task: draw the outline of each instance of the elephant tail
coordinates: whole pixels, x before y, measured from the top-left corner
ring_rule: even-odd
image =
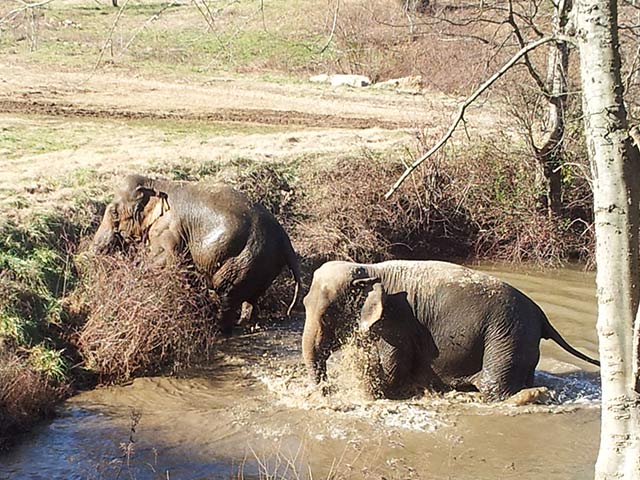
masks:
[[[289,268],[290,269],[295,281],[295,285],[294,294],[292,301],[287,310],[287,316],[290,316],[292,310],[297,303],[300,292],[301,285],[302,281],[302,277],[297,255],[289,241],[289,247],[286,254],[286,261]]]
[[[591,364],[595,365],[599,367],[600,363],[599,361],[591,358],[572,347],[550,323],[545,315],[545,321],[543,326],[542,337],[546,339],[551,339],[567,352]]]

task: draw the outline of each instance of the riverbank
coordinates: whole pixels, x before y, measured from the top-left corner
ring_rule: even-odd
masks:
[[[551,220],[536,207],[526,172],[498,162],[488,163],[487,157],[454,158],[443,155],[413,178],[388,202],[382,198],[385,188],[403,171],[398,150],[354,154],[296,157],[287,161],[264,162],[237,158],[226,163],[185,161],[139,168],[137,172],[196,182],[219,182],[232,184],[269,208],[286,228],[301,259],[307,286],[314,268],[331,259],[349,259],[367,262],[392,258],[480,260],[503,258],[519,261],[530,260],[555,264],[577,257],[588,248],[583,235]],[[117,362],[129,362],[130,358],[119,354],[114,342],[96,352],[92,346],[89,359],[78,348],[78,338],[90,327],[76,312],[96,304],[102,293],[126,305],[132,295],[141,298],[158,287],[135,279],[138,268],[121,264],[107,275],[84,276],[75,259],[82,239],[91,236],[109,196],[110,188],[121,176],[82,170],[68,177],[65,184],[52,176],[37,189],[26,188],[4,198],[10,214],[2,228],[2,284],[3,348],[13,359],[5,364],[3,374],[10,379],[1,384],[12,391],[1,394],[7,412],[9,403],[21,403],[10,394],[40,388],[43,394],[33,396],[19,423],[3,422],[5,436],[25,427],[25,422],[49,414],[53,403],[75,389],[107,378],[97,366],[109,364],[109,371],[131,371],[132,366],[120,367]],[[260,305],[263,319],[282,314],[283,299],[289,299],[293,287],[285,272],[262,300]],[[110,335],[106,324],[95,323],[95,317],[90,326],[93,336]],[[127,293],[107,288],[120,280],[137,288]],[[97,260],[83,255],[84,271],[98,271]],[[176,305],[175,294],[162,297],[169,311]],[[141,365],[138,375],[147,371],[165,371],[157,365]],[[90,296],[76,294],[91,281]],[[130,377],[114,375],[109,382],[125,381]],[[483,173],[467,167],[484,164]],[[144,304],[137,303],[135,308],[144,310]]]
[[[575,261],[589,264],[593,249],[589,187],[580,169],[584,162],[577,148],[563,177],[564,207],[561,217],[548,217],[536,166],[501,103],[493,97],[467,111],[465,131],[457,133],[448,147],[420,168],[389,202],[382,195],[410,162],[432,145],[445,130],[461,99],[456,96],[476,80],[473,73],[486,58],[464,44],[465,60],[451,57],[453,44],[438,40],[443,48],[433,48],[433,37],[414,39],[407,31],[381,24],[375,16],[384,10],[392,20],[406,18],[394,2],[354,3],[342,12],[333,37],[326,2],[271,2],[262,15],[248,3],[234,2],[216,14],[216,35],[203,13],[187,2],[138,1],[121,11],[108,3],[61,0],[36,8],[11,10],[10,1],[0,7],[4,34],[0,42],[0,155],[4,156],[0,179],[0,317],[0,403],[0,437],[8,438],[49,413],[62,397],[96,383],[95,358],[89,363],[77,347],[77,337],[86,325],[68,300],[88,281],[76,264],[83,239],[91,236],[119,177],[132,172],[196,182],[224,181],[239,188],[271,210],[286,227],[302,260],[306,282],[319,263],[333,258],[373,261],[391,258],[494,259],[552,265]],[[310,74],[333,71],[365,73],[375,81],[407,75],[424,75],[423,89],[409,93],[385,90],[338,88],[308,82]],[[290,286],[283,276],[263,300],[264,317],[282,311],[282,298],[289,298]]]

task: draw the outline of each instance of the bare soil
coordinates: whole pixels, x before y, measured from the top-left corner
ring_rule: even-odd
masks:
[[[88,168],[116,174],[143,169],[153,162],[175,162],[184,157],[194,162],[239,157],[268,160],[289,158],[307,154],[336,155],[357,150],[384,151],[402,146],[415,148],[417,136],[436,136],[447,127],[460,100],[432,92],[415,95],[367,89],[338,88],[310,83],[277,83],[249,77],[180,77],[146,78],[137,73],[121,70],[88,72],[53,70],[49,67],[23,64],[16,57],[0,64],[0,119],[5,126],[42,126],[65,133],[90,126],[90,133],[71,148],[16,155],[9,151],[0,174],[0,191],[10,191],[22,186],[30,186],[41,178],[67,174],[78,168]],[[468,133],[482,133],[495,128],[496,117],[487,106],[469,113]],[[242,131],[229,131],[203,137],[194,133],[204,124],[243,125]],[[185,134],[175,138],[167,138],[159,127],[164,122],[185,123]],[[265,132],[263,126],[274,127]],[[194,135],[189,133],[192,124]]]

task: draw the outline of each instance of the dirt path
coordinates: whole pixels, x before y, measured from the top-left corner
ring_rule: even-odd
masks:
[[[459,101],[439,94],[410,95],[377,90],[338,88],[308,83],[277,83],[243,77],[144,78],[127,71],[98,72],[92,75],[85,72],[53,71],[40,66],[0,63],[0,116],[6,129],[39,129],[32,135],[39,136],[41,130],[55,138],[74,137],[69,146],[16,153],[11,145],[2,152],[7,156],[0,171],[0,191],[8,192],[20,186],[31,186],[45,177],[65,175],[77,169],[87,168],[118,173],[145,168],[154,163],[161,162],[222,160],[237,157],[248,157],[259,160],[281,160],[307,154],[335,155],[358,150],[383,151],[402,146],[415,147],[416,132],[433,136],[447,127]],[[496,115],[486,108],[469,112],[469,131],[480,133],[494,127]],[[230,129],[210,135],[199,134],[195,125],[236,125]],[[181,136],[168,136],[161,126],[167,123],[183,125]]]
[[[91,76],[82,72],[57,72],[0,63],[0,111],[77,116],[128,118],[175,118],[299,125],[311,127],[366,128],[377,127],[391,129],[433,124],[444,110],[450,112],[456,104],[454,100],[438,94],[420,95],[402,95],[391,92],[345,88],[333,89],[325,85],[272,83],[252,78],[232,77],[214,77],[207,80],[197,79],[147,79],[129,76],[126,72],[97,73]]]

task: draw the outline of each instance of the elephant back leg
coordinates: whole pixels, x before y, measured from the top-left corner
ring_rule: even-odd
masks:
[[[524,388],[531,386],[535,369],[539,359],[539,351],[537,347],[518,345],[514,341],[500,343],[496,342],[485,349],[482,370],[476,381],[476,387],[485,397],[486,401],[496,401],[503,400],[515,394]]]
[[[219,316],[221,321],[221,327],[228,332],[232,329],[237,319],[237,311],[243,305],[243,313],[241,319],[246,320],[252,316],[258,298],[263,295],[280,271],[263,262],[260,254],[256,255],[251,248],[246,248],[237,256],[227,259],[212,276],[211,285],[220,299],[221,311]]]
[[[215,292],[218,298],[219,309],[218,316],[219,324],[221,329],[224,334],[230,334],[233,327],[236,322],[237,313],[241,305],[246,299],[246,295],[243,295],[242,286],[246,281],[249,271],[249,263],[245,256],[240,255],[235,257],[228,258],[211,277],[211,287]]]

